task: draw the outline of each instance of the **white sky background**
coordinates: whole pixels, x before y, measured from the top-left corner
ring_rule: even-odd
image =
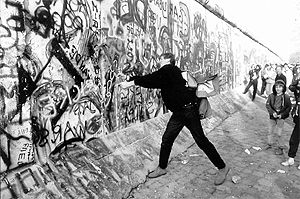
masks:
[[[216,4],[223,9],[225,17],[237,25],[242,24],[241,28],[250,33],[255,38],[280,56],[283,60],[288,61],[289,55],[293,52],[300,48],[299,43],[300,41],[300,0],[225,0],[210,0],[209,5],[213,6]],[[295,42],[297,38],[299,41]]]

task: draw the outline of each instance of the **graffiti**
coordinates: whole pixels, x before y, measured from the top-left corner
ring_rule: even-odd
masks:
[[[41,68],[41,64],[38,58],[35,57],[32,53],[31,47],[30,46],[26,46],[24,51],[23,53],[23,57],[18,59],[17,64],[18,79],[19,81],[18,96],[17,113],[18,111],[20,116],[19,121],[20,125],[22,122],[22,107],[26,102],[27,98],[29,98],[37,87],[36,83],[40,80],[42,71]],[[23,64],[25,60],[27,62],[25,62],[27,69],[26,71]]]
[[[69,91],[68,86],[62,86],[61,82],[57,81],[50,84],[45,84],[39,87],[33,94],[33,98],[35,106],[32,106],[32,118],[31,118],[33,126],[33,143],[40,143],[39,146],[43,146],[48,142],[43,140],[45,140],[49,134],[48,130],[40,127],[38,120],[42,121],[47,120],[56,121],[51,123],[54,126],[57,121],[57,115],[62,116],[61,110],[66,108],[65,102],[72,103],[77,102],[77,97],[71,97]],[[73,86],[77,89],[76,93],[80,96],[80,91],[78,86]]]
[[[51,51],[52,55],[56,57],[68,72],[74,80],[75,84],[79,86],[80,86],[83,81],[83,79],[76,69],[75,69],[73,65],[68,58],[61,47],[60,48],[59,42],[55,39],[53,39],[51,43]]]
[[[149,4],[152,4],[159,9],[163,18],[167,18],[168,16],[168,2],[165,0],[166,1],[162,0],[149,0]]]
[[[1,160],[6,166],[0,169],[1,173],[34,161],[45,163],[45,155],[57,154],[70,146],[87,142],[93,139],[164,114],[167,110],[162,100],[160,90],[143,88],[136,86],[125,89],[119,88],[119,83],[131,77],[149,74],[159,69],[157,63],[160,53],[171,52],[176,55],[177,65],[183,70],[189,70],[196,74],[204,76],[220,73],[225,83],[221,85],[221,90],[226,90],[240,84],[243,78],[237,78],[243,71],[243,64],[267,60],[266,55],[255,48],[250,48],[246,40],[237,40],[233,28],[208,13],[196,1],[140,0],[116,0],[112,1],[100,0],[54,0],[18,1],[6,0],[1,2],[0,37],[0,96]],[[19,196],[10,181],[5,180],[11,197]],[[22,191],[29,193],[34,186],[41,186],[30,177],[30,181],[35,185],[30,188],[25,182]],[[24,177],[32,174],[27,171],[15,179],[22,184]],[[47,190],[50,198],[60,197]],[[82,185],[86,182],[81,179],[77,183]],[[84,185],[89,188],[97,185]],[[41,178],[46,182],[47,178]]]
[[[98,165],[90,161],[83,156],[77,156],[74,154],[76,156],[66,157],[59,163],[60,171],[54,170],[47,162],[43,167],[34,165],[29,168],[21,169],[14,174],[8,175],[3,178],[3,183],[0,189],[1,195],[5,198],[19,198],[23,195],[32,194],[38,198],[43,197],[53,199],[66,197],[71,198],[104,198],[109,197],[107,193],[99,193],[99,190],[104,190],[109,179],[112,180],[115,185],[117,185],[117,178],[121,178],[121,175],[117,173],[112,173],[102,165]],[[57,180],[61,180],[58,187],[55,186],[51,180]],[[76,193],[70,190],[69,188],[72,184],[76,186]],[[73,170],[69,164],[70,163],[75,166],[77,169]],[[72,181],[67,181],[68,175],[72,176]],[[63,190],[65,194],[58,193],[58,189]],[[82,170],[83,171],[77,172],[78,169]],[[84,168],[81,164],[85,164]]]
[[[52,18],[54,23],[53,26],[53,34],[57,39],[58,41],[62,42],[63,45],[68,48],[69,46],[69,42],[71,41],[78,35],[82,36],[83,39],[85,35],[84,32],[85,32],[84,28],[90,28],[93,23],[93,22],[92,18],[87,17],[91,15],[90,5],[85,1],[84,0],[82,1],[72,0],[70,1],[63,1],[62,9],[58,11],[53,11],[52,14]]]
[[[7,24],[15,24],[15,26],[10,25],[9,29],[10,28],[16,31],[24,31],[25,29],[24,21],[24,17],[21,3],[12,1],[6,0],[6,2],[5,2],[7,6],[11,6],[16,8],[17,10],[17,14],[19,15],[11,15],[7,20]]]
[[[52,40],[51,45],[52,49],[51,50],[52,55],[55,56],[64,67],[73,79],[75,83],[75,85],[80,86],[82,85],[80,84],[84,81],[82,77],[79,73],[74,67],[73,65],[68,58],[63,50],[60,46],[57,40],[53,39],[55,40]],[[61,116],[67,108],[69,104],[69,100],[67,98],[62,105],[62,106],[59,111],[58,114],[56,114],[55,118],[52,119],[53,124],[54,124],[59,120]],[[77,90],[75,86],[74,85],[71,89],[70,87],[70,95],[72,98],[76,96],[77,94]]]
[[[14,141],[20,140],[25,139],[23,140],[29,141],[29,138],[23,135],[22,135],[15,137],[14,137],[11,135],[1,127],[0,128],[0,138],[1,136],[0,151],[1,151],[0,156],[3,161],[4,162],[7,169],[5,170],[9,170],[12,163],[11,158],[12,146],[11,146]],[[27,154],[29,159],[33,159],[29,157],[32,157],[31,151],[28,151],[29,154]],[[5,168],[1,168],[1,173],[4,169]],[[19,164],[21,164],[20,162]]]
[[[6,185],[6,187],[9,191],[9,194],[8,194],[11,198],[15,199],[18,198],[16,193],[11,183],[9,182],[7,178],[4,178],[3,182],[4,181]],[[0,190],[2,191],[2,193],[6,190],[4,189]]]
[[[33,131],[33,138],[32,136],[33,143],[40,147],[45,147],[47,144],[53,151],[55,153],[64,147],[73,142],[88,140],[93,136],[101,133],[102,122],[99,113],[101,102],[95,100],[95,93],[91,90],[87,90],[87,86],[82,86],[81,89],[76,85],[74,85],[77,94],[74,98],[70,95],[68,86],[63,86],[61,81],[57,81],[50,84],[48,83],[38,88],[33,94],[33,98],[35,106],[32,106],[32,117],[31,119]],[[63,118],[74,118],[71,123],[63,120],[56,120],[58,113]],[[65,109],[65,105],[66,100],[70,103],[67,109]],[[61,114],[60,112],[62,108],[66,110]],[[88,132],[89,136],[85,136]],[[87,117],[89,115],[92,117]]]
[[[84,16],[89,16],[91,12],[89,6],[86,2],[73,0],[63,3],[63,8],[60,12],[55,11],[51,13],[50,6],[54,1],[46,1],[34,2],[39,6],[32,12],[29,10],[24,9],[21,3],[12,1],[6,0],[6,6],[15,8],[18,11],[17,14],[11,15],[7,20],[7,24],[15,24],[15,26],[9,25],[9,27],[2,27],[7,29],[7,35],[10,36],[9,29],[19,32],[25,31],[27,26],[31,32],[32,31],[44,38],[48,38],[53,34],[59,41],[63,41],[66,46],[68,46],[68,44],[75,35],[79,32],[83,32],[84,27],[90,27],[91,21],[88,17],[83,21]]]
[[[61,197],[52,191],[54,191],[49,182],[51,182],[48,176],[46,176],[42,168],[43,167],[31,166],[33,167],[23,169],[19,171],[14,174],[5,176],[3,179],[3,183],[0,190],[1,194],[4,198],[10,198],[15,199],[19,198],[23,194],[28,194],[34,192],[32,191],[40,190],[41,192],[46,193],[45,197],[53,199]],[[46,166],[50,167],[46,163],[45,168]],[[51,174],[53,174],[53,171],[51,171]],[[42,178],[42,181],[38,180]],[[38,197],[39,194],[35,195]]]
[[[0,46],[0,60],[3,60],[4,56],[5,56],[5,52],[3,48]],[[1,37],[1,36],[0,35],[0,37]]]
[[[11,91],[9,93],[4,86],[0,85],[0,126],[1,128],[5,128],[7,126],[7,122],[12,118],[11,114],[10,116],[5,114],[6,112],[6,105],[5,98],[6,98],[10,99],[14,97],[17,91],[17,85],[14,85]]]
[[[19,2],[11,1],[2,1],[0,2],[1,8],[3,5],[3,8],[7,9],[6,15],[1,14],[0,23],[0,33],[1,31],[0,38],[0,44],[1,42],[0,48],[2,52],[1,54],[2,60],[4,57],[4,50],[8,50],[13,48],[14,47],[18,46],[19,40],[20,35],[16,32],[19,30],[23,30],[24,28],[24,23],[23,19],[22,6]]]
[[[18,165],[21,165],[27,162],[32,162],[34,158],[33,150],[32,146],[33,147],[31,143],[26,143],[21,147],[20,152],[18,158]]]
[[[180,36],[186,44],[189,40],[191,35],[190,34],[190,16],[188,7],[184,3],[180,2],[180,10],[181,16],[180,14],[179,21],[180,21],[182,25],[181,26]]]
[[[32,138],[33,144],[37,145],[41,147],[44,147],[48,142],[47,138],[49,134],[49,131],[47,129],[40,127],[40,126],[37,120],[38,120],[37,118],[33,116],[31,119],[32,127]]]
[[[170,36],[171,33],[169,32],[169,28],[165,26],[164,26],[160,29],[159,38],[159,43],[162,47],[163,49],[162,53],[172,52],[172,46]]]
[[[50,36],[50,32],[52,28],[54,25],[54,21],[49,11],[49,9],[43,6],[40,6],[35,10],[34,17],[27,15],[26,21],[29,27],[31,27],[32,31],[36,32],[36,33],[45,38],[49,37]]]
[[[10,155],[6,153],[2,148],[3,147],[0,147],[1,157],[1,158],[6,166],[7,167],[7,171],[11,165],[11,161],[9,156]]]
[[[63,141],[63,144],[68,145],[68,143],[65,143],[69,141],[69,145],[70,144],[74,141],[83,141],[85,137],[84,134],[84,129],[87,127],[82,127],[81,125],[76,127],[71,127],[70,123],[68,120],[63,131],[62,127],[63,126],[57,125],[53,128],[53,139],[50,140],[52,141],[50,142],[55,143]],[[59,149],[63,148],[58,146],[57,150],[61,150]]]
[[[36,84],[31,77],[30,73],[24,69],[22,64],[19,62],[18,61],[17,68],[18,73],[19,77],[19,81],[18,104],[17,110],[20,114],[19,122],[21,125],[22,121],[22,107],[25,103],[28,97],[30,97],[36,87]]]
[[[138,87],[133,89],[133,87],[128,89],[123,89],[120,94],[120,117],[119,115],[120,121],[120,126],[125,127],[132,123],[139,121],[144,121],[150,118],[157,116],[159,112],[163,113],[167,112],[162,102],[162,99],[159,91],[155,89],[146,89]]]
[[[123,26],[129,23],[135,23],[144,31],[146,30],[147,24],[147,17],[148,1],[134,0],[117,0],[114,2],[114,6],[115,7],[111,8],[111,12],[112,16],[114,16],[118,19],[119,19]]]
[[[15,24],[15,26],[10,26],[9,28],[13,29],[14,31],[21,32],[25,31],[25,26],[29,27],[30,29],[46,39],[49,35],[50,31],[53,26],[53,20],[51,15],[46,7],[42,6],[38,7],[35,11],[34,16],[32,16],[29,12],[25,10],[21,4],[22,3],[11,1],[6,0],[6,3],[7,7],[14,7],[18,10],[17,15],[11,15],[7,20],[7,24]]]

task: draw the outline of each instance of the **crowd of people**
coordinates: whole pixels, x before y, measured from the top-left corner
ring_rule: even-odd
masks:
[[[252,65],[249,71],[249,81],[243,93],[245,94],[249,91],[250,87],[253,87],[252,100],[255,100],[256,94],[258,94],[266,99],[266,108],[269,114],[269,128],[267,136],[267,144],[266,149],[275,148],[275,155],[282,155],[285,147],[285,141],[284,143],[282,132],[284,125],[286,119],[291,116],[293,118],[294,126],[289,142],[288,159],[280,164],[284,166],[290,166],[295,163],[294,159],[298,150],[300,139],[300,119],[299,115],[300,97],[300,64],[288,64],[286,63],[282,65],[278,64],[266,64],[263,68],[259,65]],[[258,91],[258,82],[261,78],[261,89]],[[294,99],[293,103],[290,101],[292,96]],[[274,139],[275,134],[277,139],[275,141]],[[300,171],[300,164],[298,168]]]
[[[253,87],[252,100],[254,100],[257,94],[261,95],[261,96],[266,98],[272,93],[273,85],[275,84],[276,80],[281,79],[285,82],[286,86],[291,84],[293,80],[300,77],[300,63],[294,64],[274,64],[268,63],[270,64],[265,64],[263,68],[260,64],[254,65],[252,65],[248,73],[249,79],[248,83],[244,91],[244,94],[248,92],[251,87]],[[261,88],[258,88],[259,84],[259,78],[261,81]]]

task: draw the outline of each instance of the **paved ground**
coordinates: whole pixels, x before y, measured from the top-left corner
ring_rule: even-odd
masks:
[[[266,142],[268,115],[265,108],[265,99],[258,96],[254,102],[250,102],[240,111],[227,118],[222,124],[209,133],[208,137],[213,142],[223,158],[231,168],[227,179],[223,185],[215,186],[213,183],[216,172],[215,168],[202,151],[195,145],[191,146],[186,152],[176,157],[171,160],[167,169],[168,173],[161,177],[154,179],[147,179],[145,183],[133,190],[129,198],[142,199],[169,199],[173,198],[184,199],[234,199],[238,198],[247,199],[300,199],[300,170],[296,169],[300,162],[300,153],[298,152],[295,165],[286,168],[279,164],[287,158],[287,148],[284,155],[274,155],[274,149],[265,150]],[[288,142],[293,126],[290,118],[285,125],[284,129],[285,139],[288,147]],[[242,178],[235,183],[231,180],[237,176],[237,177]],[[264,150],[255,150],[256,146]],[[247,148],[251,154],[244,152]]]

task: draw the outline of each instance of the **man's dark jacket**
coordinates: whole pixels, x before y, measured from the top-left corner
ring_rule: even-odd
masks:
[[[196,101],[195,89],[191,89],[186,86],[186,82],[181,75],[181,71],[177,66],[170,64],[164,66],[153,73],[138,77],[133,77],[134,82],[136,86],[137,85],[147,88],[156,88],[161,89],[162,98],[166,106],[170,111],[174,112],[181,111],[183,106],[188,103]]]

